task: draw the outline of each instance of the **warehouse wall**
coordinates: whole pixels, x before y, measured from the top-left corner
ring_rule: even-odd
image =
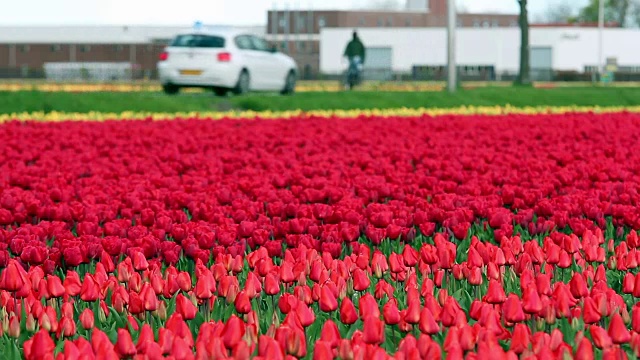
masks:
[[[447,56],[447,40],[446,29],[442,28],[427,29],[423,28],[363,28],[358,31],[366,47],[392,47],[392,71],[397,72],[410,72],[413,65],[445,65]],[[472,29],[458,28],[457,33],[457,61],[459,65],[494,65],[498,72],[517,72],[519,62],[520,32],[518,28],[504,28]],[[584,71],[585,67],[597,65],[598,49],[598,30],[594,28],[534,28],[530,29],[531,47],[552,46],[553,70],[574,71]],[[638,48],[640,29],[604,29],[604,57],[617,57],[618,65],[640,66],[640,52]],[[335,74],[345,71],[346,63],[342,58],[342,53],[351,36],[351,29],[326,28],[321,31],[320,52],[320,66],[322,73]]]

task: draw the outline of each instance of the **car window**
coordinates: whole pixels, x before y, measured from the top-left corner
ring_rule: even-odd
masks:
[[[243,35],[241,36],[237,36],[235,39],[236,46],[240,49],[245,50],[250,50],[254,49],[253,43],[249,37],[250,36]]]
[[[208,48],[225,48],[225,38],[217,36],[203,35],[189,34],[187,35],[179,35],[171,42],[170,47],[185,47]]]
[[[259,51],[263,51],[268,52],[270,51],[270,47],[267,41],[261,38],[253,36],[251,36],[251,39],[253,43],[254,48]]]

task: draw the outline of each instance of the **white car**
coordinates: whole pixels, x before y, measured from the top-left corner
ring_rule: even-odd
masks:
[[[298,71],[296,63],[291,57],[279,52],[264,39],[254,35],[226,29],[199,29],[190,32],[177,35],[163,52],[157,65],[159,76],[164,92],[168,94],[175,94],[183,87],[195,87],[212,89],[216,95],[224,96],[230,91],[236,94],[244,94],[251,91],[278,91],[283,94],[294,93]]]

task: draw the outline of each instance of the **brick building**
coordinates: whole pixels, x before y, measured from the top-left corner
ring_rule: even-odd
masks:
[[[323,27],[332,28],[345,28],[400,27],[443,27],[447,25],[447,0],[424,0],[420,1],[408,0],[406,10],[399,11],[335,10],[277,10],[269,11],[267,15],[267,35],[270,40],[278,43],[281,50],[295,58],[304,76],[312,77],[319,72],[320,33]],[[457,27],[518,27],[518,14],[465,13],[459,13],[457,17]]]
[[[158,59],[160,54],[171,39],[179,32],[191,30],[191,27],[153,26],[57,26],[37,27],[18,26],[14,27],[0,27],[0,78],[44,78],[44,64],[49,63],[79,63],[83,62],[98,63],[130,63],[135,71],[134,78],[154,78]],[[245,30],[258,35],[264,35],[264,27],[247,27]]]
[[[159,55],[170,39],[181,31],[190,30],[190,27],[153,26],[82,26],[14,27],[0,26],[0,78],[44,78],[44,64],[54,62],[130,63],[135,71],[134,78],[154,78]],[[406,11],[342,11],[320,10],[268,11],[266,26],[244,27],[243,30],[266,37],[280,46],[281,50],[295,58],[304,77],[315,77],[319,72],[320,32],[324,27],[333,28],[416,27],[446,27],[447,0],[407,0]],[[457,19],[458,27],[517,27],[517,15],[459,13]]]

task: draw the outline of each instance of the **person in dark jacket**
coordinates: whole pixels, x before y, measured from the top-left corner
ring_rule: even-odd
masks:
[[[354,31],[352,40],[348,43],[344,52],[344,56],[348,58],[350,64],[356,56],[359,56],[362,63],[364,63],[365,57],[365,52],[366,54],[365,48],[358,35],[356,31]]]

